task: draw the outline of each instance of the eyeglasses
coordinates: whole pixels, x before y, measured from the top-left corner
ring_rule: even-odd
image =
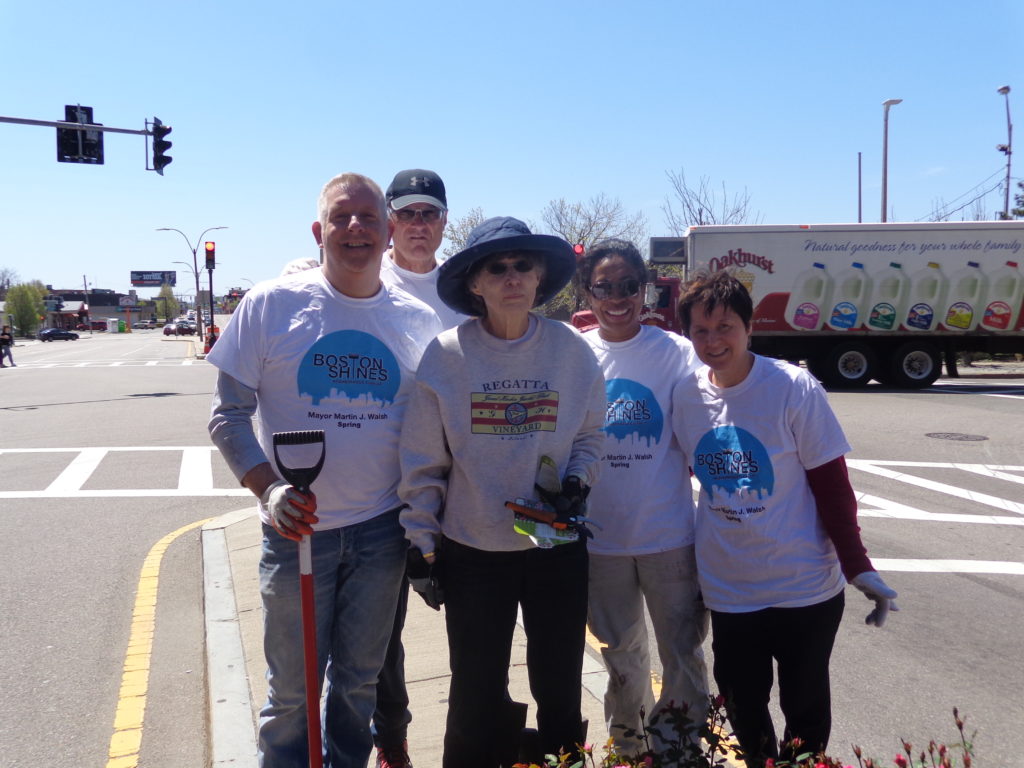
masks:
[[[495,276],[504,276],[510,269],[514,269],[517,273],[527,273],[531,271],[535,268],[535,264],[532,260],[526,259],[519,259],[514,262],[500,261],[494,261],[487,264],[483,269],[489,274]]]
[[[635,278],[628,278],[617,282],[603,281],[591,284],[588,290],[593,297],[599,300],[605,300],[613,297],[624,298],[630,298],[639,294],[642,282]]]
[[[431,208],[419,210],[406,209],[394,210],[391,212],[399,222],[405,223],[409,223],[416,219],[423,223],[434,223],[440,220],[443,213],[444,212],[436,208]]]

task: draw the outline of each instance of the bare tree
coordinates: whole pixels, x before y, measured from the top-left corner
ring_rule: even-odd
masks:
[[[632,241],[643,249],[647,235],[647,220],[642,212],[628,213],[619,198],[610,198],[602,192],[585,202],[568,202],[564,198],[550,201],[541,212],[543,224],[551,233],[559,236],[574,244],[580,243],[586,248],[603,239],[616,238]]]
[[[447,243],[442,250],[446,257],[451,257],[464,248],[466,240],[471,230],[486,218],[481,207],[474,207],[463,216],[454,220],[449,220],[446,226],[444,236]]]
[[[646,218],[642,212],[629,213],[618,198],[610,198],[604,193],[599,193],[585,202],[568,202],[564,198],[550,201],[541,212],[543,226],[551,234],[559,236],[573,244],[582,244],[585,251],[599,241],[611,238],[621,239],[633,242],[642,251],[646,251],[647,227]],[[582,297],[574,280],[546,305],[546,311],[553,314],[577,311],[582,305]]]
[[[746,188],[740,193],[734,193],[730,199],[723,181],[721,187],[721,197],[712,187],[708,176],[701,176],[696,187],[687,185],[684,169],[677,171],[665,171],[673,191],[673,197],[666,197],[662,209],[665,216],[665,224],[673,236],[682,236],[688,226],[698,225],[757,224],[761,222],[761,214],[750,212],[750,196]]]

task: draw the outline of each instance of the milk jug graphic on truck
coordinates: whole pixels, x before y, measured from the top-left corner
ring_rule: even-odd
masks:
[[[933,331],[937,329],[941,313],[945,307],[945,299],[948,289],[948,280],[937,262],[928,262],[927,266],[916,272],[911,277],[907,309],[903,319],[903,325],[907,330],[918,331]]]
[[[983,328],[1000,331],[1015,329],[1024,296],[1024,275],[1019,271],[1017,262],[1009,261],[1004,266],[992,274],[986,306],[980,323]]]
[[[944,329],[956,331],[973,331],[979,323],[988,291],[988,279],[981,270],[978,262],[968,261],[966,267],[960,270],[952,276],[947,301],[947,308],[942,321]]]
[[[902,269],[902,263],[890,262],[889,266],[877,276],[871,296],[870,307],[866,321],[866,326],[869,330],[880,331],[892,331],[897,328],[906,311],[910,287],[910,279]]]
[[[831,309],[826,320],[827,327],[837,330],[857,329],[865,323],[865,316],[872,289],[872,279],[866,272],[861,262],[853,262],[850,267],[836,277],[833,295],[830,303]]]
[[[811,267],[798,275],[785,310],[785,317],[790,326],[798,330],[809,330],[814,331],[820,329],[827,318],[823,315],[830,309],[830,301],[833,289],[833,279],[828,273],[824,264],[819,262],[814,262]]]

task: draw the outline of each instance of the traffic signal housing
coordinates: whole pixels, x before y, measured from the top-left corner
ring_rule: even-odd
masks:
[[[215,242],[211,241],[205,241],[206,269],[211,270],[215,269]]]
[[[172,157],[166,154],[173,144],[165,138],[172,131],[172,127],[163,124],[158,118],[154,117],[152,126],[153,152],[152,160],[153,168],[158,174],[163,175],[163,169],[174,160]]]

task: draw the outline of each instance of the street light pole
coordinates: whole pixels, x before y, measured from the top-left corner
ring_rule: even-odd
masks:
[[[887,160],[888,152],[888,130],[889,110],[891,106],[901,103],[903,99],[889,99],[882,103],[884,109],[883,132],[883,149],[882,172],[881,197],[881,222],[887,222],[887,178],[888,164]]]
[[[201,233],[197,239],[195,246],[192,245],[185,233],[178,229],[174,228],[157,228],[157,231],[175,231],[182,235],[192,255],[192,272],[194,277],[196,294],[195,297],[195,304],[199,304],[199,296],[200,292],[199,281],[199,271],[197,259],[197,253],[199,245],[206,233],[210,231],[229,228],[226,226],[209,227]],[[204,331],[201,307],[197,315],[197,328],[200,341],[204,340]],[[211,316],[211,324],[213,319]]]
[[[997,145],[997,150],[1005,153],[1006,157],[1006,180],[1005,185],[1004,208],[1002,217],[1005,221],[1010,219],[1011,164],[1012,148],[1012,126],[1008,96],[1010,92],[1010,86],[1003,86],[996,91],[1005,96],[1008,141],[1005,145]]]

